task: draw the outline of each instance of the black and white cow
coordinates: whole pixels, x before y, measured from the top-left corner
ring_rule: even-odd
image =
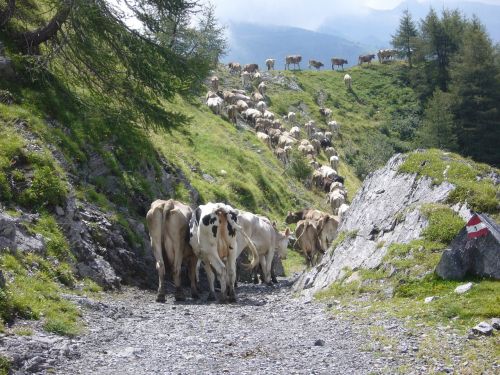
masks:
[[[220,302],[226,302],[227,297],[231,303],[237,300],[234,287],[236,279],[236,259],[238,254],[237,247],[237,231],[242,231],[242,234],[248,239],[249,245],[253,258],[249,267],[253,268],[259,263],[259,256],[256,249],[244,232],[238,223],[238,211],[228,205],[221,203],[208,203],[198,207],[195,211],[190,221],[190,237],[189,241],[195,255],[203,262],[210,286],[209,300],[215,300],[215,294],[214,283],[215,279],[214,270],[221,285],[221,293]]]

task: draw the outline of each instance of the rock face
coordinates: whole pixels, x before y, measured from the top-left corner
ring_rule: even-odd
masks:
[[[295,291],[302,291],[306,293],[314,293],[325,288],[345,275],[345,269],[372,268],[379,266],[391,243],[407,243],[419,237],[422,231],[428,224],[427,219],[421,215],[418,207],[422,204],[429,203],[444,202],[454,187],[451,183],[445,182],[440,185],[433,185],[430,178],[419,178],[415,175],[397,173],[399,168],[405,160],[405,156],[398,154],[390,159],[385,167],[369,175],[365,181],[362,188],[353,201],[349,210],[349,215],[344,218],[339,227],[339,232],[347,232],[345,240],[336,247],[334,251],[328,251],[319,264],[299,277],[294,286]]]
[[[444,279],[461,280],[468,276],[488,277],[500,280],[500,233],[499,227],[490,219],[485,215],[481,215],[481,219],[487,226],[490,231],[486,236],[468,240],[466,226],[461,230],[457,236],[451,243],[449,248],[444,251],[441,259],[436,269],[436,273]]]

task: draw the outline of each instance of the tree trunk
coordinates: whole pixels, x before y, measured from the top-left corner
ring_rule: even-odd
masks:
[[[17,43],[21,50],[22,50],[28,54],[36,54],[39,49],[39,45],[55,37],[58,32],[66,21],[70,13],[73,6],[73,0],[64,0],[64,3],[54,17],[45,25],[33,31],[24,32],[16,37]]]
[[[8,2],[6,8],[0,10],[0,28],[4,26],[10,19],[12,16],[14,12],[16,7],[15,0],[8,0]]]

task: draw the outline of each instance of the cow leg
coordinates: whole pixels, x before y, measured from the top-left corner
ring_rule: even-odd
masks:
[[[228,265],[227,269],[228,275],[228,298],[229,302],[236,302],[235,284],[236,282],[236,252],[237,251],[233,250],[229,252],[228,259]]]
[[[175,301],[185,301],[186,298],[181,284],[181,271],[183,256],[183,244],[181,238],[167,238],[166,243],[167,253],[173,274],[173,280],[176,288],[175,295]]]
[[[189,257],[189,265],[188,263],[189,270],[189,274],[191,290],[191,296],[194,300],[199,298],[198,290],[197,289],[196,276],[197,258],[193,255]]]
[[[227,296],[226,297],[227,289],[227,272],[226,268],[224,264],[220,259],[217,253],[217,251],[215,248],[215,253],[208,253],[208,257],[210,264],[214,269],[221,286],[221,293],[220,302],[225,304]]]
[[[276,262],[274,257],[271,266],[271,281],[274,283],[278,283],[278,281],[275,273],[275,269],[276,265],[275,262]]]
[[[159,302],[165,302],[165,285],[164,281],[165,277],[165,266],[163,256],[161,238],[162,240],[162,229],[163,231],[162,222],[163,222],[162,213],[160,210],[155,210],[152,214],[149,213],[147,218],[148,222],[148,226],[150,233],[151,245],[153,250],[153,254],[156,261],[156,267],[158,274],[159,284],[156,301]]]
[[[215,301],[216,299],[214,285],[215,279],[215,275],[208,261],[204,260],[203,262],[205,270],[209,284],[209,294],[207,300],[210,301]]]
[[[272,262],[274,257],[274,248],[270,248],[267,253],[266,256],[266,267],[263,271],[264,277],[264,281],[265,281],[267,285],[272,286],[271,277]]]

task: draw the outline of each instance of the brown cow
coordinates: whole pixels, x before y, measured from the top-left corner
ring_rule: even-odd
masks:
[[[309,68],[313,67],[317,69],[318,70],[325,65],[321,62],[316,60],[309,60]]]
[[[369,54],[367,55],[360,55],[358,59],[358,64],[360,65],[365,62],[368,62],[366,63],[371,64],[371,62],[375,57],[375,55],[373,54]]]
[[[167,261],[173,273],[173,277],[176,288],[175,298],[178,302],[186,299],[181,284],[181,267],[183,260],[188,264],[189,272],[189,276],[191,283],[191,293],[193,298],[198,298],[198,294],[196,286],[196,269],[197,259],[191,247],[186,240],[189,234],[189,224],[192,214],[191,208],[180,202],[171,199],[169,200],[155,200],[152,204],[146,216],[147,224],[150,234],[150,238],[159,278],[159,287],[156,302],[165,302],[165,261]]]
[[[301,249],[305,256],[307,261],[308,265],[313,266],[318,262],[320,255],[325,253],[324,249],[322,247],[319,239],[318,224],[316,221],[310,220],[302,220],[297,223],[295,234],[297,239],[295,243]]]
[[[258,64],[252,63],[253,64],[248,64],[244,65],[243,70],[243,72],[254,73],[258,71],[259,69],[259,68]]]
[[[344,64],[348,64],[348,61],[344,59],[340,58],[332,58],[331,60],[332,66],[332,70],[334,70],[334,66],[338,66],[342,67],[342,71],[343,69]]]
[[[235,62],[230,62],[228,65],[229,70],[231,74],[240,73],[241,73],[241,65],[239,63]]]
[[[285,70],[290,69],[290,64],[294,64],[294,68],[296,64],[297,65],[299,70],[300,70],[300,63],[302,59],[302,56],[300,55],[290,55],[285,57]]]
[[[327,213],[314,209],[307,208],[302,210],[294,212],[288,212],[287,216],[285,220],[286,224],[296,223],[301,220],[313,220],[318,221],[323,218],[329,215]]]

